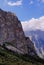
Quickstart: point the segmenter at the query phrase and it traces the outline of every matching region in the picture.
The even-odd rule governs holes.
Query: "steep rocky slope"
[[[5,44],[7,48],[8,49],[9,49],[15,52],[15,50],[20,53],[22,52],[24,54],[29,54],[34,55],[35,53],[34,45],[27,36],[26,38],[25,35],[23,31],[21,23],[18,19],[16,15],[13,13],[4,11],[0,9],[0,45],[3,45],[5,43],[10,43],[8,44],[9,45]]]
[[[12,52],[0,46],[0,65],[44,65],[44,61],[39,59],[38,57],[38,59],[34,59],[33,57],[25,55],[20,55],[22,54],[19,55]]]

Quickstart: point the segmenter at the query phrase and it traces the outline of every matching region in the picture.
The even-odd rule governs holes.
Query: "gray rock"
[[[14,13],[11,13],[11,12],[6,12],[0,9],[0,45],[3,45],[3,43],[5,43],[5,42],[10,42],[14,47],[11,46],[11,48],[10,49],[13,48],[14,50],[15,48],[19,49],[17,51],[20,50],[19,52],[22,51],[23,53],[25,53],[25,54],[28,53],[28,51],[33,49],[34,50],[34,46],[33,43],[30,41],[30,39],[26,39],[26,37],[23,31],[22,27],[21,22],[18,20],[17,16]],[[8,48],[9,49],[9,47]],[[14,48],[14,47],[16,47]],[[29,53],[30,53],[31,51]]]

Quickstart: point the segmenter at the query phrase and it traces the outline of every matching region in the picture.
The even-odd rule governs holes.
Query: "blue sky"
[[[24,21],[29,20],[33,18],[38,18],[42,16],[44,16],[44,0],[0,0],[0,8],[4,10],[14,12],[21,21]]]

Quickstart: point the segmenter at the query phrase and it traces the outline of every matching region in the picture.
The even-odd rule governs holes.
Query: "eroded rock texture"
[[[5,42],[10,42],[16,48],[24,52],[24,53],[28,53],[28,49],[27,48],[29,48],[29,51],[30,49],[34,49],[32,47],[34,47],[33,43],[31,43],[31,41],[25,37],[25,35],[22,28],[22,26],[16,15],[10,12],[6,12],[0,9],[0,43],[2,45],[3,43],[5,43]],[[29,47],[26,47],[29,46]],[[30,48],[31,47],[31,48]]]
[[[5,42],[14,42],[12,44],[19,49],[24,51],[24,50],[28,50],[26,48],[25,36],[23,31],[22,28],[21,24],[16,15],[10,12],[7,12],[0,10],[0,44],[3,44]],[[25,52],[26,52],[27,51],[25,51]]]

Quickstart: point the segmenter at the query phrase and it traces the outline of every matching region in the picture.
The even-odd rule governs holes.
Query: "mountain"
[[[24,31],[23,31],[21,23],[17,16],[13,13],[4,11],[0,9],[0,65],[44,65],[44,60],[40,58],[39,57],[36,53],[35,46],[34,48],[34,43],[31,41],[29,37],[25,36]]]
[[[44,61],[39,59],[36,59],[30,56],[24,55],[19,54],[18,56],[18,54],[11,51],[7,49],[2,46],[0,46],[0,65],[44,65]]]
[[[44,31],[37,30],[35,31],[30,31],[26,32],[26,36],[28,33],[28,35],[33,42],[35,47],[36,53],[37,53],[39,57],[44,58],[44,36],[43,38],[44,34]]]
[[[33,41],[36,52],[38,55],[40,57],[44,59],[44,16],[42,17],[41,17],[38,19],[34,19],[34,18],[29,21],[23,22],[22,21],[22,26],[26,36],[27,36]]]
[[[9,42],[14,46],[21,50],[23,53],[27,53],[27,50],[26,45],[24,32],[23,32],[21,24],[16,15],[10,12],[6,12],[2,10],[0,10],[0,44],[3,45],[3,43],[8,42]],[[12,44],[12,42],[13,42],[13,43]]]
[[[20,21],[17,16],[13,13],[4,11],[0,9],[0,45],[3,46],[4,46],[8,49],[14,52],[16,52],[20,54],[21,53],[22,54],[26,54],[35,55],[36,51],[35,53],[34,45],[31,40],[27,37],[26,37],[22,28],[21,22]],[[30,53],[29,54],[29,52],[30,52]]]

